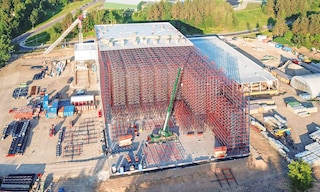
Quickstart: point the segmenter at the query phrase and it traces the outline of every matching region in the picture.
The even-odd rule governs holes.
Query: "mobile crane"
[[[150,134],[147,139],[147,142],[150,143],[159,143],[172,140],[176,140],[178,139],[178,135],[174,132],[170,131],[168,125],[169,119],[172,111],[174,99],[175,99],[175,95],[177,90],[177,86],[181,75],[182,68],[180,67],[178,70],[178,72],[173,89],[171,96],[169,105],[167,110],[166,117],[164,124],[162,129],[160,129],[158,134]]]
[[[78,16],[76,20],[68,27],[66,31],[64,31],[60,37],[44,51],[44,54],[49,54],[64,38],[73,30],[76,25],[78,25],[79,31],[79,43],[83,43],[82,26],[82,21],[85,17],[86,19],[87,12],[85,11],[79,16]]]

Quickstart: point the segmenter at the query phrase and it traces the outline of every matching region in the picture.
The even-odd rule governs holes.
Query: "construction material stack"
[[[13,122],[10,124],[9,124],[7,129],[6,132],[11,133],[12,137],[12,142],[9,149],[7,157],[10,157],[18,155],[23,155],[27,146],[28,138],[29,134],[30,122],[29,120],[27,121],[19,121]]]

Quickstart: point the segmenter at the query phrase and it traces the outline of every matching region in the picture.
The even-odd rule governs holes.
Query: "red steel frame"
[[[190,131],[203,131],[208,127],[212,130],[221,144],[227,146],[229,155],[245,155],[249,154],[249,136],[248,105],[238,85],[233,81],[228,79],[225,74],[192,46],[182,46],[178,47],[161,47],[151,48],[129,49],[105,51],[99,52],[102,102],[107,124],[117,119],[129,119],[131,122],[138,119],[149,119],[155,117],[162,117],[166,110],[172,90],[178,67],[183,67],[183,73],[180,81],[181,85],[178,89],[174,109],[174,115],[182,133]],[[116,136],[113,141],[126,132],[122,133],[117,130],[113,130],[110,132],[117,132]],[[117,129],[117,124],[115,124],[112,129]]]

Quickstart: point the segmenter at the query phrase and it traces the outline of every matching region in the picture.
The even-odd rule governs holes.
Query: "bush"
[[[313,179],[312,178],[312,171],[311,166],[307,163],[301,160],[297,161],[292,161],[288,166],[289,170],[288,175],[292,182],[293,186],[300,190],[305,190],[311,187]]]

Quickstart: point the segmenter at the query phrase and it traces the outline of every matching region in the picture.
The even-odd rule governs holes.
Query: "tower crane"
[[[75,21],[65,30],[59,38],[44,51],[44,54],[49,54],[64,38],[73,30],[76,25],[78,25],[79,31],[79,42],[80,44],[83,43],[82,25],[82,21],[85,17],[86,19],[87,12],[85,11],[80,15],[79,15]]]

